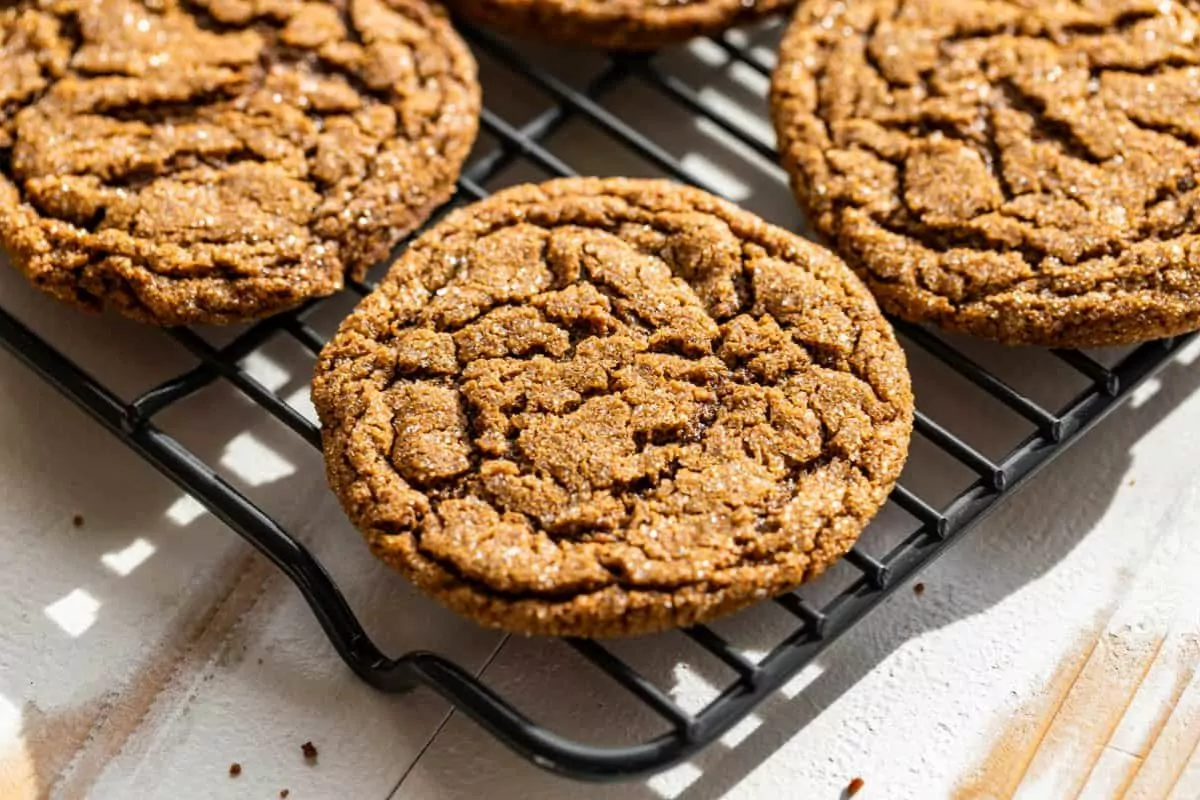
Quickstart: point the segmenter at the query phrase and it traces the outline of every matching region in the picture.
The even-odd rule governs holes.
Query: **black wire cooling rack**
[[[871,554],[860,544],[845,559],[852,569],[830,601],[817,603],[796,592],[774,599],[792,622],[763,657],[749,655],[709,626],[683,631],[694,647],[718,659],[736,676],[698,713],[685,712],[670,694],[600,643],[580,640],[563,641],[667,722],[668,732],[646,740],[609,747],[582,744],[535,723],[473,673],[437,654],[417,651],[390,658],[373,643],[328,573],[306,548],[208,464],[154,424],[158,413],[216,382],[226,380],[311,445],[319,447],[319,432],[310,420],[245,371],[238,363],[276,337],[291,337],[314,356],[325,341],[307,319],[319,302],[249,327],[229,343],[217,348],[196,332],[180,328],[168,332],[201,363],[126,403],[0,306],[0,340],[9,351],[231,527],[287,574],[304,596],[340,656],[359,677],[378,690],[397,694],[422,685],[431,688],[522,756],[545,769],[580,779],[611,781],[651,773],[680,762],[720,737],[857,623],[905,581],[940,555],[979,519],[1115,407],[1186,342],[1183,338],[1145,344],[1110,366],[1078,351],[1055,351],[1050,355],[1086,388],[1059,409],[1050,410],[936,334],[916,326],[897,325],[911,353],[933,358],[1032,426],[1033,433],[1013,444],[1001,458],[989,458],[922,409],[916,414],[916,433],[971,475],[954,499],[938,503],[900,485],[890,498],[909,520],[911,532],[885,553]],[[760,133],[715,108],[709,100],[655,56],[610,55],[582,84],[542,65],[506,42],[475,30],[464,31],[487,65],[500,65],[550,99],[549,107],[517,123],[489,108],[482,112],[483,131],[495,142],[472,157],[449,207],[484,197],[503,171],[520,161],[551,177],[575,174],[546,142],[569,123],[582,124],[653,170],[686,182],[704,184],[652,132],[605,107],[604,100],[631,86],[652,90],[662,102],[716,127],[752,156],[773,161],[776,154]],[[729,35],[703,43],[708,51],[765,79],[769,61],[744,39]],[[373,287],[366,281],[350,287],[362,295]]]

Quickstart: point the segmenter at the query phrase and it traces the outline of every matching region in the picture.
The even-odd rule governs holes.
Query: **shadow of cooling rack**
[[[712,627],[702,626],[682,631],[695,655],[717,660],[732,677],[701,710],[688,712],[664,688],[600,643],[575,639],[562,641],[664,721],[665,733],[613,746],[587,745],[535,723],[475,675],[440,655],[418,651],[390,658],[373,643],[323,566],[276,522],[204,461],[154,424],[157,414],[219,381],[228,382],[302,439],[319,447],[319,432],[308,417],[253,377],[240,363],[277,337],[294,339],[312,358],[326,341],[311,320],[321,301],[248,327],[219,347],[187,328],[166,332],[201,364],[125,402],[100,379],[88,374],[0,306],[0,343],[253,545],[294,581],[341,657],[367,683],[385,692],[403,692],[421,684],[436,691],[518,753],[545,769],[588,781],[623,779],[658,771],[686,759],[728,731],[918,571],[931,563],[983,516],[1129,396],[1138,384],[1170,360],[1190,337],[1146,344],[1108,363],[1079,351],[1020,351],[1054,363],[1070,392],[1051,404],[1016,384],[994,349],[976,355],[977,343],[956,343],[920,327],[897,324],[912,361],[933,364],[990,409],[1021,424],[995,427],[1016,434],[981,447],[955,434],[945,416],[962,399],[919,405],[915,431],[926,452],[952,464],[958,482],[934,487],[923,472],[908,470],[887,508],[897,533],[883,542],[866,534],[840,567],[813,586],[772,601],[789,622],[771,642],[750,651]],[[574,163],[598,173],[596,160],[640,174],[664,175],[745,201],[711,179],[713,171],[677,155],[672,128],[658,123],[664,113],[686,128],[702,127],[721,144],[724,174],[777,168],[761,115],[732,113],[704,88],[696,89],[673,55],[599,57],[585,76],[569,75],[488,34],[465,31],[481,60],[485,84],[494,69],[520,84],[536,110],[524,115],[487,108],[482,117],[483,141],[466,168],[450,208],[488,195],[488,189],[521,180],[576,174]],[[770,66],[762,48],[738,34],[692,44],[701,65],[714,73],[741,72],[741,85],[761,94]],[[614,155],[578,156],[579,143],[602,142]],[[629,105],[655,115],[653,124],[633,121]],[[779,207],[795,212],[778,180]],[[350,287],[361,295],[372,289],[368,281]]]

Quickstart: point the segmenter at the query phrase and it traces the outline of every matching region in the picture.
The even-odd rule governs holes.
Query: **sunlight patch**
[[[66,633],[73,638],[77,638],[89,629],[95,622],[101,604],[90,594],[82,589],[75,589],[71,593],[49,605],[44,610],[45,614]]]
[[[684,710],[691,714],[697,714],[719,696],[720,692],[712,683],[699,673],[693,665],[686,662],[675,664],[673,671],[674,684],[670,690],[670,696]]]
[[[1179,363],[1191,365],[1200,355],[1200,337],[1193,340],[1179,350],[1175,357]]]
[[[1150,377],[1135,389],[1130,396],[1130,403],[1131,407],[1136,408],[1141,407],[1159,392],[1162,388],[1162,383],[1160,379],[1156,377]]]
[[[190,495],[183,495],[169,507],[165,513],[168,519],[182,527],[186,527],[206,513],[206,509],[200,502]]]
[[[656,795],[667,800],[679,797],[690,786],[702,776],[703,772],[700,768],[690,762],[686,762],[646,779],[646,784]]]
[[[814,682],[825,672],[825,668],[822,664],[813,662],[809,664],[794,677],[781,687],[780,692],[786,699],[792,700]]]
[[[7,800],[33,800],[45,796],[40,784],[36,766],[22,737],[22,714],[20,709],[6,698],[0,695],[0,798]]]
[[[762,724],[762,720],[757,714],[750,714],[742,719],[720,737],[720,741],[724,746],[732,749],[738,746],[757,730]]]
[[[706,156],[695,152],[690,152],[683,157],[681,162],[685,170],[700,183],[710,187],[732,200],[737,201],[744,200],[751,195],[750,187],[728,170],[718,165]],[[704,120],[700,120],[697,124],[703,127]],[[707,126],[715,127],[710,121]]]
[[[317,414],[311,399],[311,390],[309,386],[304,386],[284,398],[285,402],[308,420],[315,424],[319,423]]]
[[[259,351],[254,351],[240,362],[241,368],[272,392],[277,392],[286,386],[291,376],[290,372],[276,362]]]
[[[714,41],[703,38],[696,38],[687,44],[688,51],[699,60],[707,65],[714,66],[725,63],[729,58],[723,49]]]
[[[119,551],[103,554],[100,560],[110,570],[122,577],[127,576],[156,552],[156,546],[140,536],[125,548]]]
[[[296,473],[296,466],[280,455],[251,433],[245,432],[232,439],[220,461],[221,465],[230,470],[250,486],[260,486],[278,481]]]

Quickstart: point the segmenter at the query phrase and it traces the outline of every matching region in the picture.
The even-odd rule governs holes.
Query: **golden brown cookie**
[[[443,603],[485,625],[534,634],[616,636],[697,623],[785,591],[820,574],[849,548],[885,500],[904,463],[914,412],[905,359],[877,305],[856,277],[832,254],[704,192],[657,180],[571,179],[514,188],[454,213],[415,241],[373,294],[346,320],[319,360],[314,386],[331,486],[375,553]]]
[[[1086,3],[1001,0],[808,0],[801,5],[784,39],[771,97],[782,155],[799,198],[816,226],[865,280],[888,312],[1009,343],[1086,346],[1132,342],[1200,328],[1200,114],[1200,2],[1193,0],[1098,0]]]
[[[696,36],[714,34],[734,26],[760,19],[793,4],[794,0],[679,0],[672,2],[653,0],[447,0],[447,5],[462,18],[522,37],[593,47],[623,50],[647,50],[685,41]]]
[[[135,0],[48,0],[0,11],[0,243],[35,284],[56,297],[92,309],[108,306],[139,320],[166,325],[230,322],[269,315],[340,289],[347,274],[359,276],[451,195],[461,165],[475,137],[480,103],[474,61],[439,9],[423,0],[226,0],[139,2]]]

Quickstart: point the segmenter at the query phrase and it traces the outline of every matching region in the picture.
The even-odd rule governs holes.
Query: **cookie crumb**
[[[1127,484],[1131,487],[1136,484],[1136,479],[1130,479],[1129,483]]]
[[[79,514],[75,514],[72,520],[72,523],[75,528],[80,528],[84,526],[85,522],[83,515]]]
[[[230,765],[229,770],[229,775],[232,777],[236,777],[240,775],[242,771],[242,768],[239,762],[235,762]]]
[[[919,583],[914,584],[913,589],[914,593],[918,596],[923,595],[926,589],[925,584],[921,582],[917,582]]]
[[[315,761],[318,755],[318,751],[311,741],[307,741],[301,747],[305,759],[309,761]]]
[[[846,790],[846,798],[852,798],[859,793],[865,784],[864,780],[860,777],[856,777],[851,780]]]
[[[287,798],[290,793],[289,789],[285,788],[281,790],[280,789],[279,798]]]

